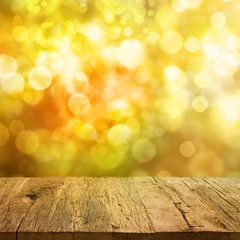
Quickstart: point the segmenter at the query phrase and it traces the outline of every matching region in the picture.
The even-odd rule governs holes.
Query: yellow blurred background
[[[0,0],[0,176],[240,176],[240,24],[240,0],[91,0]]]

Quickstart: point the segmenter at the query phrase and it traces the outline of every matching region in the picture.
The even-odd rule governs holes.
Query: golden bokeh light
[[[36,151],[39,146],[39,139],[37,134],[32,131],[28,130],[24,131],[21,131],[17,137],[16,140],[16,146],[19,151],[25,154],[32,154]]]
[[[171,65],[167,67],[164,72],[166,79],[170,81],[175,81],[180,75],[180,70],[177,66]]]
[[[80,128],[78,134],[79,138],[83,140],[96,140],[98,135],[97,134],[96,130],[95,129],[92,125],[88,124],[85,124],[81,127]]]
[[[24,90],[25,81],[21,75],[17,73],[12,72],[7,74],[2,78],[2,79],[1,83],[3,91],[11,95],[15,95],[18,94]]]
[[[0,0],[0,7],[0,156],[0,176],[54,176],[58,175],[71,176],[240,176],[239,152],[240,122],[240,61],[239,0],[176,0],[164,1],[148,0],[126,1],[106,0],[84,1],[71,0],[65,1]]]
[[[9,137],[9,132],[7,128],[4,124],[0,123],[0,147],[2,146],[8,141]]]
[[[5,75],[12,72],[16,72],[17,70],[17,61],[11,56],[5,54],[1,54],[0,57],[0,78],[1,78]]]
[[[130,114],[130,107],[127,101],[120,99],[115,99],[108,105],[107,109],[108,117],[113,120],[120,120],[126,117]]]
[[[81,93],[77,93],[77,94],[72,95],[69,100],[68,103],[69,108],[72,112],[74,114],[79,116],[84,114],[89,110],[90,106],[89,100],[88,99],[85,95]]]
[[[61,55],[55,52],[51,51],[41,51],[36,61],[36,64],[44,67],[48,69],[52,72],[53,75],[55,75],[61,71],[63,66],[63,62],[62,57]],[[43,69],[42,71],[44,71]]]
[[[28,35],[29,35],[27,29],[23,26],[16,26],[13,30],[12,35],[15,40],[21,42],[27,39]]]
[[[44,90],[48,88],[51,85],[52,81],[52,75],[48,68],[42,66],[38,66],[34,68],[29,72],[29,74],[28,78],[30,86],[36,90]]]
[[[220,52],[219,47],[214,44],[208,44],[204,49],[204,54],[206,57],[207,58],[210,60],[215,60],[220,54]]]
[[[226,98],[220,103],[219,110],[219,112],[222,118],[230,122],[238,122],[240,119],[240,97],[238,96],[232,96],[234,97]]]
[[[72,82],[73,82],[73,85],[75,92],[82,92],[84,93],[88,91],[89,86],[89,82],[88,78],[85,73],[81,72],[77,72],[79,73],[76,73],[75,77]]]
[[[200,47],[200,41],[195,37],[190,37],[186,39],[184,43],[184,46],[187,51],[191,53],[193,53],[197,51]]]
[[[20,120],[16,120],[16,119],[12,121],[11,121],[9,125],[9,129],[10,133],[14,135],[18,135],[21,131],[23,131],[25,126],[24,125],[22,121]]]
[[[186,157],[190,157],[193,156],[194,152],[195,154],[195,145],[190,141],[184,141],[179,147],[179,152],[180,152],[182,156]]]
[[[207,87],[208,83],[209,85],[210,79],[209,75],[205,72],[200,72],[198,73],[194,76],[194,83],[195,83],[197,87],[202,88],[203,88]]]
[[[168,54],[174,54],[178,53],[181,49],[183,45],[183,38],[177,31],[173,30],[169,30],[165,32],[161,39],[161,46],[163,50],[164,51]]]
[[[224,14],[220,12],[215,12],[211,17],[211,23],[214,27],[219,28],[223,27],[224,26],[226,22],[226,18]]]
[[[172,0],[172,7],[174,11],[180,13],[184,11],[186,8],[187,10],[188,5],[186,0]]]
[[[122,65],[123,66],[131,69],[136,67],[140,65],[142,63],[143,59],[143,47],[139,41],[137,40],[124,40],[121,44],[119,51],[119,58],[120,62]]]
[[[135,142],[135,143],[132,147],[132,154],[135,160],[136,159],[139,163],[143,163],[142,164],[150,162],[155,156],[156,154],[156,148],[154,144],[148,139],[144,138],[145,139],[140,139]]]
[[[208,107],[208,101],[202,96],[198,96],[200,97],[196,97],[193,101],[192,103],[192,107],[193,107],[195,111],[200,112],[204,112]]]
[[[119,125],[116,125],[109,130],[107,134],[107,138],[110,144],[114,145],[112,146],[118,146],[127,143],[130,139],[132,135],[132,131],[130,127],[126,125],[122,124],[117,124]]]

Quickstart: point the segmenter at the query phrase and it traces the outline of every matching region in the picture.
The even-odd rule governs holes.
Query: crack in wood
[[[190,224],[187,218],[186,213],[187,212],[183,212],[185,211],[181,208],[181,203],[177,203],[173,202],[174,205],[181,214],[184,220],[188,226],[189,227],[189,231],[192,231],[194,227],[194,225]]]
[[[16,230],[16,240],[18,240],[18,233],[22,223],[25,218],[27,217],[28,213],[33,205],[34,205],[35,202],[33,202],[29,207],[26,212],[26,213],[22,218],[19,223]]]

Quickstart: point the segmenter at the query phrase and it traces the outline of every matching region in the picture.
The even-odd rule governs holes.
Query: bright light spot
[[[124,153],[114,152],[108,153],[107,155],[107,149],[104,147],[99,147],[98,151],[93,153],[93,158],[94,162],[99,169],[106,171],[110,171],[115,169],[124,161],[125,157]]]
[[[96,140],[98,135],[95,129],[92,125],[88,124],[84,124],[79,130],[77,133],[78,137],[83,140]]]
[[[85,30],[85,27],[84,30],[83,30],[91,42],[95,42],[95,43],[100,41],[102,40],[104,36],[104,32],[103,31],[99,26],[95,25],[89,25],[91,26],[87,26]]]
[[[219,105],[219,112],[223,119],[225,119],[230,122],[237,122],[240,118],[240,97],[231,97],[223,100]]]
[[[13,120],[9,125],[9,129],[10,133],[14,135],[18,135],[20,132],[24,130],[24,125],[22,121],[20,120]]]
[[[208,83],[209,85],[210,79],[210,78],[208,74],[204,72],[201,72],[197,73],[194,77],[194,82],[196,86],[200,88],[204,88],[207,87]]]
[[[77,10],[81,13],[83,14],[87,12],[88,11],[88,7],[86,3],[87,2],[81,2],[78,6]]]
[[[160,37],[158,33],[156,32],[150,32],[147,37],[147,40],[149,43],[153,43],[157,41]]]
[[[21,42],[27,39],[29,35],[28,32],[28,30],[23,26],[18,26],[14,28],[12,34],[13,38],[17,41]]]
[[[147,11],[148,16],[154,16],[155,13],[154,10],[151,9]]]
[[[132,154],[133,156],[138,162],[143,163],[147,163],[151,161],[156,155],[157,152],[154,143],[152,143],[149,139],[145,138],[144,138],[136,141],[132,147]]]
[[[9,137],[9,133],[7,128],[1,123],[0,124],[0,147],[4,145],[6,145],[4,144],[8,141]]]
[[[78,93],[71,96],[68,102],[69,109],[70,109],[72,113],[79,116],[84,114],[89,110],[90,106],[89,100],[88,99],[84,94]]]
[[[89,87],[89,83],[88,76],[83,72],[78,72],[77,74],[76,72],[75,78],[72,80],[73,86],[76,92],[83,92],[83,93],[87,92]]]
[[[62,70],[63,64],[63,60],[61,55],[55,52],[50,51],[42,52],[44,51],[40,52],[38,59],[36,60],[36,64],[44,67],[48,68],[53,74],[54,75],[58,73]]]
[[[165,32],[161,39],[161,44],[162,50],[166,52],[168,54],[174,54],[178,53],[181,49],[183,45],[183,37],[177,32],[173,30],[169,30]]]
[[[208,102],[204,97],[200,96],[197,97],[193,100],[192,105],[193,109],[197,112],[204,112],[208,107]]]
[[[123,119],[123,118],[128,116],[130,111],[130,107],[127,101],[119,99],[115,99],[117,100],[114,100],[108,105],[107,110],[108,117],[113,120],[119,120]]]
[[[20,74],[13,72],[5,75],[2,79],[1,83],[3,90],[4,91],[9,94],[11,95],[15,95],[18,94],[23,91],[25,83],[24,79],[23,78]]]
[[[180,90],[184,90],[183,89],[188,80],[186,74],[182,72],[181,72],[179,76],[176,80],[172,81],[170,81],[166,82],[166,88],[169,93],[173,93]]]
[[[141,126],[140,125],[139,121],[135,118],[131,118],[127,120],[126,123],[132,130],[133,134],[137,133],[140,129]]]
[[[142,63],[143,59],[143,47],[139,41],[137,40],[124,40],[121,45],[119,51],[119,58],[120,62],[123,66],[128,68],[130,69],[134,68],[138,66]]]
[[[236,36],[233,35],[229,37],[226,42],[226,46],[229,51],[234,51],[234,52],[239,50],[240,48],[240,39]]]
[[[165,69],[164,74],[165,76],[168,81],[175,81],[180,75],[180,70],[177,66],[173,65],[170,65]]]
[[[49,70],[48,68],[42,66],[38,66],[34,68],[30,71],[28,78],[30,86],[36,90],[44,90],[51,86],[52,80],[52,74]]]
[[[123,31],[124,36],[127,37],[131,37],[133,33],[133,29],[129,27],[125,27]]]
[[[216,28],[221,28],[225,25],[226,21],[226,19],[225,15],[221,12],[215,12],[211,17],[211,24]]]
[[[17,70],[17,61],[12,57],[8,55],[3,54],[1,55],[0,56],[0,78],[1,78],[5,75],[11,72],[16,72]]]
[[[114,126],[108,131],[107,136],[107,138],[110,144],[114,146],[118,146],[124,144],[125,144],[131,139],[132,135],[132,129],[128,126],[123,124],[119,124]]]
[[[187,0],[188,8],[190,9],[194,9],[199,7],[199,6],[202,2],[202,0]]]
[[[81,59],[73,53],[71,52],[64,55],[64,62],[63,67],[61,71],[61,75],[60,75],[62,82],[66,85],[67,89],[68,92],[69,90],[69,86],[71,89],[72,85],[71,82],[75,77],[77,72],[78,72],[80,67],[82,63],[81,64]]]
[[[172,3],[172,9],[176,12],[180,13],[187,9],[187,8],[189,9],[193,9],[198,8],[202,1],[203,0],[173,0]]]
[[[104,13],[104,17],[106,22],[109,23],[115,22],[114,21],[115,15],[114,10],[110,9],[106,9]]]
[[[234,58],[234,56],[228,55],[221,55],[216,61],[214,64],[214,70],[218,76],[225,78],[232,77],[236,72],[238,68],[237,68],[239,64],[237,59]],[[235,65],[236,66],[231,66],[231,65]]]
[[[111,64],[109,65],[116,64],[116,66],[119,62],[119,48],[115,47],[103,47],[101,51],[101,55],[104,60],[105,64]]]
[[[220,50],[219,49],[216,45],[212,44],[208,44],[204,49],[204,54],[209,60],[213,60],[217,58],[220,54]]]
[[[186,39],[184,43],[184,46],[187,51],[191,53],[193,53],[197,51],[200,47],[200,41],[196,38],[194,37],[190,37]]]
[[[186,157],[190,157],[193,156],[194,152],[195,154],[195,149],[196,149],[194,144],[190,141],[184,141],[179,147],[179,152],[180,152],[182,156]]]
[[[188,5],[187,0],[172,0],[172,4],[170,5],[172,5],[172,9],[176,12],[180,13],[184,11],[186,8],[187,10]]]
[[[238,67],[239,65],[239,59],[240,59],[238,54],[227,54],[227,56],[226,56],[228,64],[232,67]]]
[[[24,131],[21,131],[17,137],[16,140],[16,146],[19,151],[25,154],[33,154],[38,148],[40,144],[38,135],[35,132],[28,130]]]

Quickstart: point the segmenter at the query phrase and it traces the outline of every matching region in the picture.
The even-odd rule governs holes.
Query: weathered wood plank
[[[203,240],[240,240],[240,179],[234,178],[154,178],[150,177],[136,178],[84,178],[0,178],[0,240],[50,240],[129,240],[137,239],[144,240]]]
[[[141,178],[134,178],[135,185],[136,185],[142,200],[148,213],[149,217],[154,228],[154,232],[175,232],[182,231],[186,232],[188,230],[188,226],[182,216],[169,197],[169,193],[166,194],[165,187],[155,182],[154,178],[147,177]]]
[[[74,199],[73,203],[75,204],[74,209],[75,213],[74,218],[74,240],[89,239],[111,239],[112,226],[111,224],[110,211],[108,207],[107,182],[107,178],[85,178],[82,182],[81,178],[77,178],[75,184],[73,187],[74,191]],[[71,181],[68,182],[71,184]]]
[[[30,206],[30,202],[26,196],[21,196],[21,192],[23,187],[29,179],[15,178],[9,178],[11,179],[2,178],[0,182],[1,182],[0,191],[0,239],[15,240],[17,231],[22,220],[25,216]]]
[[[115,233],[139,233],[147,239],[152,232],[153,234],[153,227],[141,198],[132,178],[108,178],[108,189],[109,207],[111,215],[112,231]]]
[[[73,226],[72,221],[73,217],[72,216],[74,211],[70,207],[68,203],[67,190],[66,179],[62,178],[57,179],[57,178],[46,178],[42,179],[30,179],[21,191],[22,195],[28,196],[31,203],[26,214],[22,220],[17,232],[17,240],[30,240],[35,239],[39,240],[48,239],[54,239],[56,234],[58,239],[72,239],[72,233]],[[66,232],[60,235],[54,232]]]

